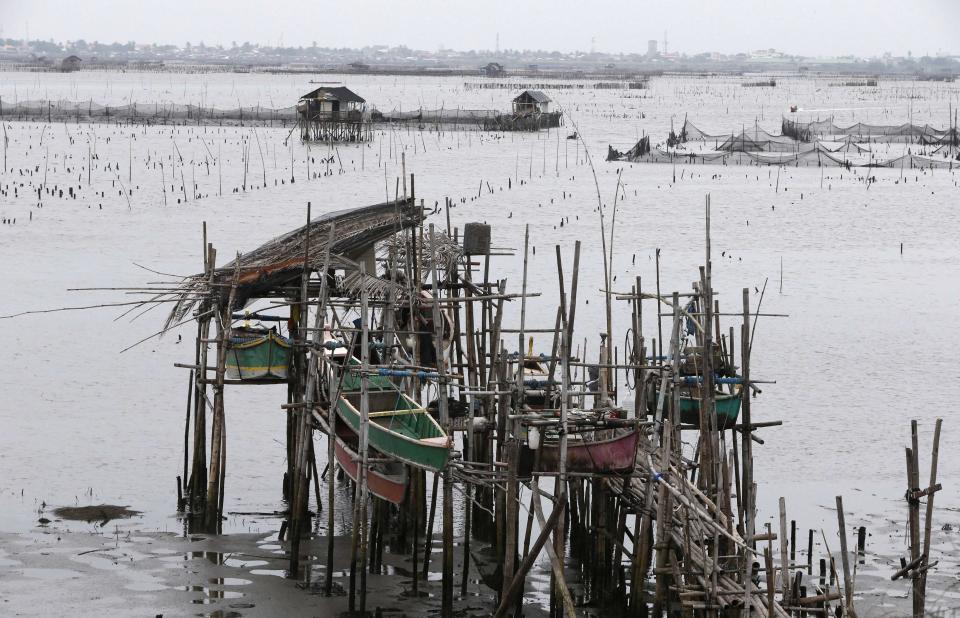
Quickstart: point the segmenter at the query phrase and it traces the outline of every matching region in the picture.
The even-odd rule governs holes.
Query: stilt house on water
[[[297,106],[298,119],[301,129],[301,138],[305,141],[365,141],[369,136],[369,120],[366,113],[366,101],[347,87],[320,87],[300,97]]]
[[[75,55],[70,55],[62,60],[60,68],[62,72],[72,72],[80,69],[82,59]]]
[[[526,90],[513,99],[513,111],[515,116],[523,116],[549,112],[549,106],[551,99],[541,91],[537,90]]]
[[[562,115],[560,112],[551,112],[549,108],[552,100],[540,90],[526,90],[512,100],[512,113],[506,130],[538,130],[542,128],[560,127]]]

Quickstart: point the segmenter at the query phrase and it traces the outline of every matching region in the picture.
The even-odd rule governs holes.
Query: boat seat
[[[396,416],[427,413],[426,408],[415,408],[417,409],[392,410],[369,413],[369,417],[372,418]]]

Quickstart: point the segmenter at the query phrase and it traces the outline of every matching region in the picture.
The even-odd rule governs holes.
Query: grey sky
[[[647,39],[663,40],[666,29],[670,49],[690,53],[713,51],[727,53],[772,47],[790,53],[824,56],[847,54],[870,56],[889,51],[896,55],[915,54],[960,53],[960,38],[955,27],[960,21],[960,0],[794,0],[731,0],[711,2],[704,0],[549,1],[539,0],[352,0],[291,2],[252,0],[166,0],[160,3],[137,0],[0,0],[0,26],[4,37],[23,38],[28,26],[31,38],[64,40],[83,39],[105,42],[120,41],[223,44],[247,41],[265,44],[310,45],[312,41],[327,47],[360,47],[373,44],[405,45],[415,48],[493,49],[498,31],[502,49],[590,50],[592,37],[599,52],[644,52]]]

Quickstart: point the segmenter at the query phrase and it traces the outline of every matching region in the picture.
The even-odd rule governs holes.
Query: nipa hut
[[[513,111],[515,116],[524,116],[534,114],[549,113],[549,106],[551,99],[541,91],[537,90],[526,90],[513,99]]]
[[[365,99],[346,87],[320,87],[301,96],[297,104],[298,119],[301,127],[301,136],[304,141],[364,141],[368,133],[368,123],[365,117]]]

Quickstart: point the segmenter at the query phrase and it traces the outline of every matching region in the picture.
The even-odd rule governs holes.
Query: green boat
[[[287,379],[290,362],[291,345],[287,339],[279,335],[275,330],[262,328],[239,327],[233,329],[227,346],[226,363],[226,378],[241,380],[266,379]]]
[[[718,429],[727,429],[735,425],[739,416],[742,389],[741,385],[735,385],[732,392],[728,392],[718,389],[715,393],[715,404]],[[701,398],[698,392],[699,388],[681,387],[681,391],[679,407],[680,423],[687,425],[699,425]],[[648,414],[652,415],[655,411],[659,394],[659,389],[655,387],[650,389],[648,399]]]
[[[741,387],[737,385],[732,394],[718,390],[715,395],[715,405],[718,429],[728,429],[736,424],[739,414],[741,399]],[[683,393],[680,398],[680,419],[683,424],[699,425],[701,399]]]
[[[437,471],[445,467],[450,456],[451,440],[427,410],[399,391],[386,376],[369,376],[369,446],[384,454],[416,467]],[[361,424],[361,407],[360,376],[352,372],[344,376],[342,393],[337,405],[338,415],[359,435]],[[356,366],[360,362],[351,357],[350,364]]]

